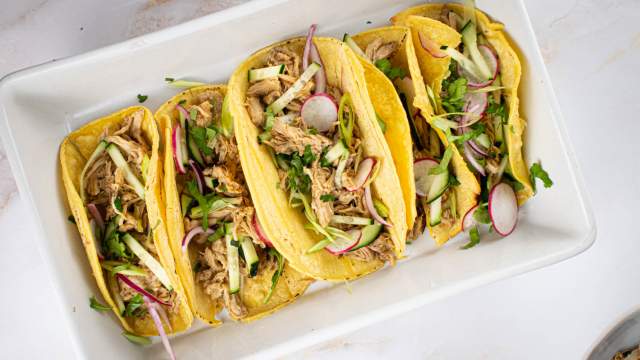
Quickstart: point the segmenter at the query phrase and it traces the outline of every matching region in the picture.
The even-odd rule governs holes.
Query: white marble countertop
[[[556,265],[455,296],[303,351],[295,358],[408,358],[425,359],[574,359],[583,357],[602,333],[622,316],[640,304],[640,273],[637,269],[640,239],[634,223],[640,216],[636,201],[640,200],[640,162],[636,157],[640,152],[637,137],[640,132],[640,101],[635,97],[640,93],[638,65],[640,61],[640,2],[636,0],[526,0],[527,6],[569,130],[594,206],[599,235],[593,247],[577,257]],[[194,18],[243,1],[239,0],[195,0],[191,1],[161,0],[80,0],[0,0],[0,75],[31,65],[80,53]],[[66,332],[59,326],[59,308],[36,249],[31,221],[17,191],[8,162],[0,145],[0,229],[2,240],[0,255],[0,282],[4,285],[0,305],[0,340],[3,358],[74,358]]]

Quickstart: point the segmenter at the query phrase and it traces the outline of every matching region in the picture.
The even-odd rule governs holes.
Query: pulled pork
[[[391,57],[395,53],[399,47],[399,43],[394,41],[385,43],[381,37],[377,37],[368,45],[365,51],[365,55],[374,63],[379,60],[383,59],[387,59]]]
[[[384,262],[389,262],[394,265],[395,261],[394,245],[388,233],[384,232],[374,241],[369,245],[348,253],[345,255],[361,261],[371,261],[377,258]]]
[[[310,146],[312,152],[315,154],[321,153],[324,148],[332,144],[332,140],[320,134],[311,134],[307,133],[302,129],[298,127],[289,125],[277,118],[271,130],[271,139],[265,142],[267,144],[272,147],[276,153],[291,154],[295,152],[303,155],[306,146]]]

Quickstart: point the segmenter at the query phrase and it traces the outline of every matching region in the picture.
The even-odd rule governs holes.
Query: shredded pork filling
[[[347,191],[345,187],[354,187],[357,168],[363,153],[358,126],[354,124],[352,140],[349,149],[349,154],[343,173],[339,175],[337,169],[337,163],[327,164],[322,162],[325,152],[342,138],[337,126],[333,126],[327,131],[320,133],[308,126],[300,114],[300,108],[304,101],[312,95],[315,85],[311,79],[286,107],[283,112],[285,116],[276,116],[270,129],[266,129],[267,136],[260,141],[271,147],[277,157],[284,157],[289,164],[287,169],[278,165],[278,170],[281,188],[308,198],[315,220],[323,228],[331,227],[346,231],[357,227],[347,224],[332,224],[332,216],[337,215],[371,217],[364,203],[364,190]],[[264,129],[266,122],[265,109],[291,87],[303,72],[301,56],[283,47],[277,47],[270,51],[265,66],[285,65],[285,72],[277,77],[265,79],[251,84],[248,89],[245,105],[253,123],[260,128]],[[344,255],[363,261],[378,259],[385,261],[395,261],[394,248],[385,229],[378,239],[367,246]],[[385,44],[381,43],[367,50],[376,59],[388,57],[397,50],[398,43]],[[339,88],[329,85],[326,92],[332,97],[339,104],[343,95]],[[341,176],[338,182],[343,186],[336,184],[336,176]],[[298,161],[302,161],[301,170]],[[347,107],[346,114],[351,110]]]

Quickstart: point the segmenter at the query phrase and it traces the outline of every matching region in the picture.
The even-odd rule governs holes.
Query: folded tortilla
[[[172,132],[174,127],[178,122],[178,111],[175,106],[179,103],[186,107],[193,104],[198,105],[198,97],[206,93],[217,92],[222,98],[226,95],[227,89],[226,85],[207,85],[189,89],[171,98],[156,111],[155,117],[164,136],[164,187],[166,203],[166,214],[170,245],[172,252],[176,259],[176,270],[184,286],[191,308],[197,317],[213,326],[221,325],[221,321],[216,318],[217,314],[225,307],[229,307],[228,302],[216,301],[206,294],[203,288],[195,279],[194,262],[198,254],[193,245],[189,247],[188,253],[182,252],[182,240],[185,234],[184,219],[182,215],[181,203],[176,180],[176,173],[172,143]],[[253,277],[243,275],[239,295],[248,312],[246,316],[237,319],[231,311],[229,315],[234,319],[249,322],[268,315],[287,305],[303,294],[307,287],[312,283],[312,279],[296,271],[285,261],[284,269],[269,301],[264,303],[272,284],[272,277],[277,268],[265,269],[259,268],[257,275]]]
[[[400,45],[390,59],[392,66],[402,69],[410,77],[415,95],[413,105],[423,116],[418,117],[413,114],[407,114],[393,84],[387,76],[382,72],[368,59],[359,58],[364,69],[368,92],[377,113],[385,122],[387,129],[385,136],[391,150],[402,183],[407,213],[408,228],[412,229],[416,211],[416,198],[413,165],[414,159],[412,155],[413,149],[408,115],[415,116],[416,127],[424,125],[419,122],[432,118],[434,111],[429,101],[425,84],[418,62],[411,33],[407,27],[397,26],[391,26],[369,30],[355,35],[353,39],[362,50],[366,49],[375,39],[383,39],[384,43],[399,42]],[[452,224],[442,223],[433,227],[426,222],[431,235],[439,246],[460,232],[463,217],[467,211],[476,205],[480,187],[474,175],[469,169],[454,145],[452,160],[453,171],[460,184],[455,187],[456,203],[456,221]],[[443,151],[450,144],[443,132],[436,127],[432,127],[440,139]],[[423,135],[425,131],[417,131]],[[425,122],[424,126],[429,127]]]
[[[284,47],[301,55],[305,44],[305,38],[295,38],[266,47],[253,54],[235,70],[229,81],[228,106],[225,116],[233,119],[243,168],[259,215],[263,222],[263,229],[273,241],[275,248],[288,259],[291,265],[299,271],[317,279],[336,281],[352,280],[380,269],[385,263],[377,258],[370,261],[359,261],[347,256],[335,256],[323,250],[308,255],[307,250],[323,238],[304,227],[307,220],[300,209],[290,207],[288,192],[278,186],[280,181],[277,170],[267,147],[259,144],[257,138],[261,130],[254,125],[245,106],[246,94],[250,84],[247,75],[250,69],[263,67],[272,48]],[[375,156],[381,163],[380,171],[372,184],[372,192],[389,210],[389,219],[393,226],[389,230],[396,258],[402,258],[406,241],[407,223],[401,186],[389,148],[376,121],[375,111],[369,99],[363,70],[356,56],[347,46],[335,39],[316,37],[314,43],[320,55],[328,84],[339,87],[341,91],[350,93],[363,143],[364,156]]]
[[[534,194],[526,164],[523,158],[523,137],[527,122],[519,114],[519,103],[518,92],[522,71],[522,67],[517,54],[504,33],[502,24],[492,22],[483,12],[476,10],[477,25],[497,54],[499,59],[499,69],[508,106],[508,121],[509,131],[505,131],[507,145],[509,156],[509,163],[513,176],[523,187],[516,192],[519,205],[521,205]],[[443,22],[436,20],[444,9],[452,10],[460,16],[464,16],[464,6],[457,4],[426,4],[407,9],[391,18],[393,23],[410,27],[413,35],[413,40],[420,68],[427,84],[432,88],[435,94],[439,94],[442,88],[442,84],[448,73],[451,58],[435,58],[421,47],[418,35],[422,31],[438,44],[456,48],[461,43],[461,34]],[[437,109],[437,113],[442,113],[443,109]]]
[[[93,121],[68,135],[61,144],[60,151],[61,172],[68,199],[69,206],[76,223],[95,279],[103,298],[112,309],[124,328],[128,331],[141,336],[154,336],[158,333],[150,316],[127,318],[120,314],[106,282],[106,275],[101,266],[97,248],[98,243],[90,226],[89,215],[81,197],[80,180],[82,170],[101,140],[101,136],[107,128],[112,132],[118,128],[126,117],[141,110],[144,114],[142,124],[142,134],[152,145],[144,189],[145,193],[145,201],[148,217],[148,224],[152,228],[153,240],[159,261],[168,275],[171,284],[176,294],[176,310],[169,312],[169,319],[173,332],[180,332],[190,327],[193,319],[181,284],[175,273],[175,263],[169,247],[168,238],[164,218],[164,207],[162,200],[160,175],[159,142],[158,131],[151,112],[143,106],[133,106]]]

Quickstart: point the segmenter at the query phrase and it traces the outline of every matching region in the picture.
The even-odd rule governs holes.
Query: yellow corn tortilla
[[[247,74],[250,69],[263,67],[270,50],[275,47],[285,47],[301,55],[305,42],[305,38],[295,38],[263,48],[252,55],[236,69],[229,81],[228,106],[223,116],[233,119],[243,169],[246,175],[248,184],[256,205],[256,210],[263,222],[263,229],[270,238],[278,251],[286,257],[295,269],[316,279],[335,281],[351,280],[378,270],[385,264],[379,260],[363,262],[344,256],[335,256],[325,251],[309,254],[305,252],[323,238],[304,228],[307,221],[301,211],[289,206],[287,191],[279,188],[279,179],[276,167],[272,160],[267,147],[259,145],[257,138],[260,130],[253,124],[245,107],[246,93],[249,86]],[[373,194],[386,205],[390,212],[390,232],[397,258],[403,257],[407,230],[405,210],[400,182],[395,170],[391,154],[375,117],[375,111],[369,100],[363,70],[356,56],[346,45],[335,39],[316,37],[314,42],[322,58],[328,84],[337,85],[344,92],[350,93],[362,136],[364,155],[376,157],[381,163],[380,172],[372,184]]]
[[[396,162],[396,167],[401,179],[407,208],[411,207],[413,217],[408,225],[412,229],[416,211],[416,199],[413,164],[411,135],[407,115],[393,84],[382,72],[366,59],[359,59],[365,70],[368,91],[376,111],[385,121],[387,125],[386,139]],[[421,72],[412,40],[412,35],[408,28],[399,26],[391,26],[370,30],[353,36],[354,41],[364,50],[375,38],[382,38],[384,42],[399,41],[402,45],[391,59],[392,66],[404,69],[411,78],[415,94],[413,105],[422,113],[425,119],[432,118],[433,110],[428,99],[426,87]],[[477,203],[476,197],[480,192],[480,187],[476,178],[466,165],[457,148],[453,147],[452,163],[455,175],[461,184],[455,188],[457,214],[455,223],[450,226],[443,223],[434,227],[429,227],[430,234],[440,246],[461,231],[462,217]],[[439,129],[434,127],[445,148],[449,145],[445,135]]]
[[[176,261],[176,270],[184,286],[191,308],[197,317],[213,326],[218,326],[222,322],[215,317],[225,306],[222,301],[214,302],[195,281],[192,262],[197,256],[197,252],[194,247],[189,247],[189,254],[183,253],[181,244],[185,233],[180,198],[177,187],[175,165],[173,157],[172,136],[173,126],[178,123],[179,116],[175,106],[183,100],[187,105],[196,103],[199,94],[210,91],[217,92],[224,97],[228,88],[224,85],[204,85],[186,90],[170,99],[156,111],[155,117],[164,135],[164,185],[166,204],[166,215],[170,246]],[[244,277],[239,295],[247,309],[248,315],[238,320],[249,322],[270,314],[292,302],[306,290],[312,280],[290,267],[286,262],[281,276],[268,303],[263,303],[271,287],[271,281],[275,268],[271,271],[259,271],[257,277]]]
[[[534,194],[526,164],[523,158],[523,137],[527,122],[519,114],[519,106],[518,89],[520,82],[522,70],[519,58],[503,32],[504,25],[492,22],[483,12],[476,10],[477,25],[479,29],[496,52],[499,59],[499,69],[509,114],[507,122],[509,128],[505,132],[509,157],[509,164],[513,175],[524,187],[517,192],[518,203],[521,205]],[[459,16],[464,16],[464,6],[457,4],[426,4],[408,9],[392,17],[392,23],[409,26],[414,37],[413,39],[420,67],[427,83],[431,86],[435,94],[439,94],[441,89],[443,80],[448,76],[449,57],[438,59],[433,57],[421,47],[418,36],[418,32],[423,32],[440,45],[457,47],[461,41],[461,35],[454,29],[436,19],[445,7],[456,12]]]
[[[139,319],[128,319],[121,316],[109,291],[99,260],[96,246],[97,242],[91,229],[88,214],[80,195],[80,176],[85,164],[99,143],[101,134],[107,128],[114,132],[129,114],[139,111],[144,111],[142,130],[143,134],[152,145],[151,153],[145,186],[145,202],[147,209],[149,226],[153,227],[153,240],[160,262],[166,271],[174,290],[177,294],[176,300],[177,312],[168,312],[170,322],[174,332],[180,332],[190,327],[193,319],[181,284],[175,273],[175,263],[169,247],[164,218],[164,207],[162,200],[160,176],[159,141],[158,131],[151,112],[143,106],[133,106],[94,121],[69,134],[61,144],[60,151],[61,172],[70,208],[76,222],[96,282],[103,297],[127,331],[143,336],[154,336],[158,334],[153,322],[149,316]]]

